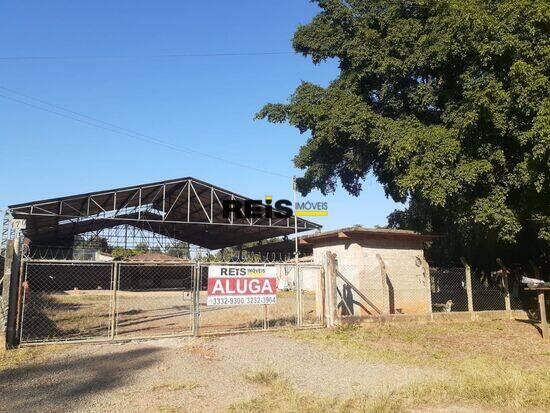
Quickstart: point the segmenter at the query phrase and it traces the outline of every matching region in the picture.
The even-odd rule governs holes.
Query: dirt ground
[[[229,410],[233,412],[376,412],[512,412],[521,411],[550,412],[550,342],[541,338],[537,324],[524,320],[495,320],[477,322],[405,323],[346,325],[336,329],[285,330],[226,336],[154,340],[113,344],[53,345],[23,348],[0,354],[0,411],[83,412],[213,412]]]
[[[43,346],[44,351],[50,352],[46,360],[14,367],[0,372],[0,411],[85,412],[114,411],[225,411],[232,403],[257,397],[261,394],[262,386],[245,380],[246,373],[274,369],[300,391],[327,396],[350,397],[359,390],[373,393],[395,389],[412,382],[427,379],[437,373],[429,370],[383,363],[361,362],[340,357],[280,332],[276,333],[256,333],[208,338],[170,339],[119,344],[65,346],[61,350]]]

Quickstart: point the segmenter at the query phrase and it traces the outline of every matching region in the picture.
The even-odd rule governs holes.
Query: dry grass
[[[348,357],[356,357],[364,360],[434,368],[441,372],[441,378],[409,386],[391,394],[363,395],[347,400],[336,400],[333,404],[316,397],[293,394],[283,400],[289,407],[298,405],[307,411],[315,412],[332,411],[381,411],[394,412],[429,406],[469,405],[502,411],[530,410],[535,411],[548,411],[550,404],[550,345],[542,340],[532,326],[519,322],[496,321],[492,322],[418,325],[414,324],[377,325],[365,327],[350,325],[334,330],[321,330],[294,332],[294,336],[316,343],[329,350],[338,352]],[[253,404],[257,411],[262,411],[266,402],[255,399],[233,407],[238,411],[246,411]],[[280,395],[271,392],[268,396],[280,399]]]
[[[500,411],[547,411],[550,404],[550,396],[548,392],[549,372],[524,372],[504,365],[490,366],[485,361],[475,360],[463,368],[462,374],[444,379],[412,385],[391,393],[373,394],[362,394],[346,399],[323,397],[297,392],[289,382],[273,372],[258,372],[253,374],[250,381],[267,386],[267,390],[257,397],[231,405],[229,410],[233,412],[366,412],[403,412],[415,409],[422,410],[427,407],[436,407],[443,408],[451,406],[463,411],[466,407]]]
[[[190,382],[181,382],[165,383],[153,386],[151,391],[168,391],[189,390],[193,390],[198,388],[205,387],[194,380]]]
[[[17,367],[22,365],[41,362],[48,360],[53,354],[67,348],[67,345],[55,345],[35,347],[27,347],[5,350],[5,346],[3,340],[0,343],[0,372]]]
[[[159,413],[181,413],[182,411],[183,410],[170,406],[160,406],[157,408]]]
[[[185,345],[185,350],[190,353],[207,360],[220,360],[221,358],[220,356],[212,346],[208,345],[208,338],[195,338],[189,343]]]
[[[248,372],[244,374],[245,380],[249,382],[254,384],[267,385],[273,385],[280,378],[278,373],[272,367],[268,367],[268,368],[261,370]]]
[[[246,380],[266,387],[258,396],[248,400],[232,404],[228,410],[233,413],[304,412],[312,413],[321,412],[393,412],[398,411],[403,406],[399,400],[394,400],[393,395],[374,398],[359,396],[349,399],[341,399],[330,397],[321,397],[310,394],[297,392],[290,382],[271,369],[251,373],[251,379]]]
[[[550,367],[550,343],[541,339],[540,334],[532,325],[519,321],[510,321],[496,320],[494,321],[455,323],[433,323],[421,325],[414,323],[399,323],[383,325],[375,324],[360,326],[356,324],[345,325],[335,330],[317,330],[297,331],[293,334],[298,338],[314,342],[332,351],[337,350],[345,355],[356,356],[369,361],[380,361],[426,367],[433,367],[447,369],[459,366],[473,357],[486,359],[490,362],[504,362],[523,369],[529,369],[545,366]]]

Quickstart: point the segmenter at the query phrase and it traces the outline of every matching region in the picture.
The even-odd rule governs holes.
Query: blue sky
[[[301,174],[293,167],[292,158],[307,138],[292,127],[253,120],[254,115],[264,103],[285,101],[302,80],[325,85],[338,74],[335,61],[316,66],[308,59],[293,53],[255,56],[165,57],[161,55],[266,52],[290,52],[292,35],[297,25],[307,23],[317,12],[316,6],[305,0],[223,2],[219,1],[184,2],[108,1],[79,2],[50,0],[44,1],[4,2],[0,9],[0,94],[50,110],[58,110],[1,88],[7,88],[162,140],[185,150],[178,151],[97,128],[13,101],[0,96],[0,208],[13,203],[187,176],[193,176],[251,197],[262,197],[268,193],[277,198],[292,197],[290,179],[266,174],[188,152],[187,148],[283,175]],[[315,219],[327,229],[359,224],[367,226],[384,225],[388,214],[399,205],[386,198],[382,189],[373,177],[368,177],[361,197],[352,197],[342,189],[324,199],[319,193],[312,193],[307,199],[329,201],[329,217]],[[59,57],[55,59],[2,60],[3,57]]]

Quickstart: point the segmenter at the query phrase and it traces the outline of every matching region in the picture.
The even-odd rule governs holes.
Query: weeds
[[[0,371],[12,368],[33,362],[41,362],[46,360],[56,352],[67,347],[65,345],[56,345],[46,346],[28,347],[18,348],[10,350],[5,350],[3,343],[0,343]]]
[[[198,383],[193,381],[194,382],[185,382],[169,383],[165,383],[157,385],[152,388],[153,391],[157,391],[162,390],[168,391],[189,390],[193,390],[204,386]]]
[[[171,406],[159,406],[158,409],[159,413],[179,413],[177,412],[181,411],[176,408]]]
[[[368,361],[385,362],[425,367],[432,367],[446,369],[460,367],[464,361],[474,357],[485,357],[496,362],[504,360],[523,369],[537,368],[541,362],[547,364],[550,360],[539,357],[548,353],[549,348],[532,327],[520,322],[508,322],[493,321],[487,322],[445,324],[441,323],[424,325],[408,324],[369,325],[364,327],[354,324],[341,326],[335,330],[316,330],[293,332],[297,338],[313,342],[332,351],[337,351],[346,356],[358,357]]]
[[[452,376],[448,379],[440,379],[411,385],[390,393],[358,395],[347,399],[323,397],[297,392],[289,382],[271,370],[263,370],[246,376],[248,381],[266,386],[267,390],[258,397],[231,405],[229,410],[234,413],[257,412],[285,412],[289,411],[317,413],[326,412],[372,412],[393,413],[426,407],[455,405],[459,406],[474,405],[489,409],[497,409],[507,411],[546,409],[550,404],[550,371],[544,370],[525,372],[505,364],[495,365],[483,359],[475,359],[465,365],[461,374]]]
[[[270,367],[263,370],[248,372],[244,374],[245,380],[249,382],[254,384],[269,385],[273,385],[280,378],[278,373],[271,367]]]
[[[509,410],[546,410],[550,404],[550,369],[545,355],[548,347],[529,327],[518,322],[494,322],[418,325],[390,325],[361,327],[357,325],[342,326],[334,330],[312,331],[293,333],[297,336],[348,356],[374,361],[379,361],[437,369],[442,378],[410,385],[390,394],[358,396],[338,403],[335,410],[368,412],[372,411],[393,412],[426,406],[473,405],[490,409]],[[325,411],[316,407],[310,411]]]
[[[211,347],[201,342],[197,342],[186,346],[186,350],[192,354],[207,360],[219,360],[220,358],[219,354]]]

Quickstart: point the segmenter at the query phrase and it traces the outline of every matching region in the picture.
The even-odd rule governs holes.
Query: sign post
[[[207,306],[213,306],[236,305],[268,305],[276,303],[277,282],[276,267],[256,266],[220,265],[210,265],[208,272],[208,287]]]

